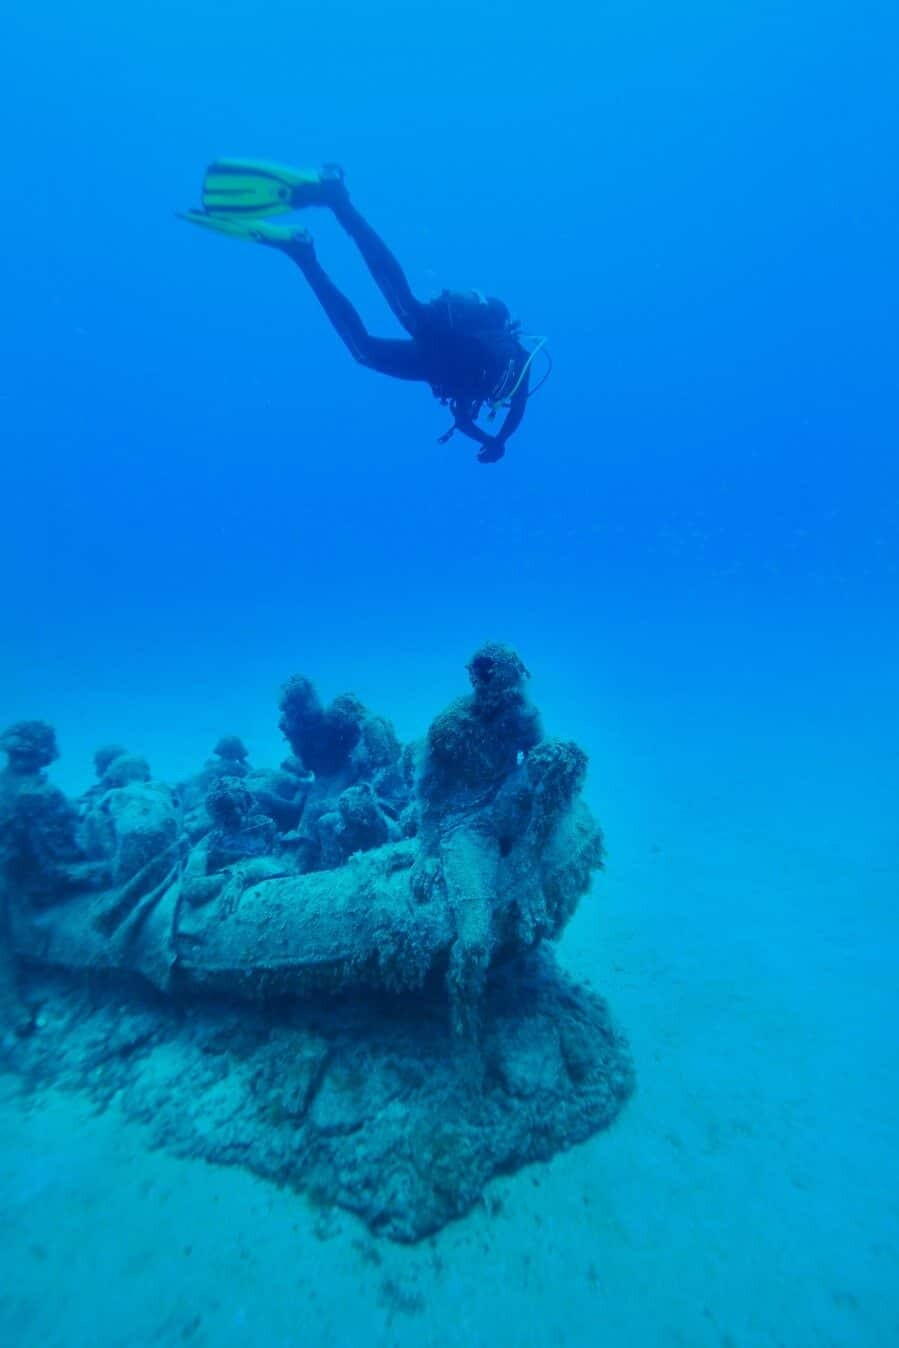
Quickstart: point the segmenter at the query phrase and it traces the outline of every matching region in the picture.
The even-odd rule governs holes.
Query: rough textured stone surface
[[[35,1087],[50,1083],[85,1090],[103,1105],[114,1098],[127,1115],[148,1125],[155,1142],[180,1155],[246,1166],[263,1176],[297,1188],[318,1204],[337,1205],[358,1214],[374,1232],[399,1241],[414,1242],[459,1217],[481,1198],[490,1177],[539,1161],[611,1124],[632,1090],[634,1078],[626,1045],[614,1029],[601,999],[566,978],[546,951],[494,968],[487,982],[481,1040],[477,1045],[453,1035],[439,985],[399,1008],[393,1001],[324,1000],[260,1010],[207,1000],[180,1005],[149,995],[137,984],[85,984],[39,970],[28,975],[27,995],[38,1008],[38,1027],[29,1037],[5,1039],[6,1060]]]
[[[15,1066],[32,1080],[76,1085],[148,1122],[157,1141],[182,1153],[242,1165],[359,1213],[374,1231],[412,1241],[467,1211],[492,1175],[551,1155],[610,1123],[633,1086],[629,1060],[601,1001],[560,974],[546,944],[559,937],[602,864],[602,834],[581,794],[588,760],[576,743],[547,738],[528,694],[528,671],[514,650],[487,642],[467,665],[472,691],[437,716],[421,744],[401,746],[389,724],[348,693],[323,706],[311,682],[298,674],[283,688],[281,726],[293,752],[276,770],[253,767],[242,740],[225,735],[199,773],[174,788],[151,778],[147,761],[112,744],[97,752],[97,781],[80,799],[66,799],[45,771],[58,753],[53,729],[44,721],[19,722],[0,737],[8,762],[0,774],[0,1037]]]

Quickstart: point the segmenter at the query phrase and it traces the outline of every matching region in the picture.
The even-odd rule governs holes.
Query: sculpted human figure
[[[173,789],[152,779],[147,762],[112,745],[97,755],[98,783],[78,802],[69,801],[47,781],[45,769],[57,754],[53,730],[39,721],[12,726],[1,742],[9,760],[2,787],[6,966],[17,956],[70,968],[119,969],[141,975],[163,991],[194,987],[233,993],[256,1000],[355,988],[410,994],[436,979],[444,981],[452,1025],[459,1034],[475,1034],[486,975],[493,961],[559,935],[602,860],[600,833],[580,795],[587,761],[577,745],[544,738],[539,715],[527,696],[528,672],[514,651],[488,642],[467,665],[472,690],[436,717],[423,743],[403,751],[390,725],[348,694],[323,707],[309,681],[296,675],[283,689],[281,725],[293,753],[275,773],[251,768],[242,742],[227,736],[198,778]]]

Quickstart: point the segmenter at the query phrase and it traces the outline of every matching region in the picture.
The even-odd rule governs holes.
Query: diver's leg
[[[400,263],[384,242],[351,202],[345,185],[342,171],[336,166],[327,166],[323,171],[321,203],[330,207],[341,226],[356,244],[376,284],[401,325],[414,337],[418,331],[419,319],[423,306],[414,296]]]
[[[368,368],[403,379],[426,381],[428,377],[421,352],[414,342],[407,340],[390,340],[373,337],[367,331],[355,307],[333,282],[318,262],[311,239],[298,231],[290,241],[279,245],[281,249],[300,268],[336,331],[356,361]]]

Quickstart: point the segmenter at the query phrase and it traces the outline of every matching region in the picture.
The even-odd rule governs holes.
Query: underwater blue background
[[[70,790],[88,785],[95,745],[120,740],[169,779],[196,767],[222,732],[241,733],[257,760],[277,759],[277,687],[295,669],[310,674],[326,696],[350,687],[411,737],[464,685],[464,661],[484,637],[519,648],[551,732],[575,737],[592,752],[591,794],[609,836],[609,892],[629,926],[675,944],[682,922],[719,921],[689,969],[713,966],[734,932],[749,931],[786,985],[804,969],[798,1019],[851,986],[852,1030],[833,1030],[862,1081],[893,1051],[895,947],[899,546],[897,15],[895,4],[518,4],[209,3],[50,3],[0,15],[4,140],[0,263],[6,320],[0,332],[0,562],[3,646],[0,721],[43,716],[56,724],[63,756],[53,777]],[[282,257],[189,228],[174,213],[197,203],[204,165],[220,154],[306,165],[341,161],[355,202],[396,250],[420,296],[472,286],[505,299],[529,332],[548,335],[555,367],[499,465],[478,466],[471,442],[435,443],[449,419],[426,389],[390,381],[354,366],[297,273]],[[351,246],[324,212],[309,214],[320,257],[379,334],[399,334]],[[825,923],[833,950],[858,954],[854,974],[807,966],[807,934]],[[874,1329],[803,1337],[800,1307],[787,1343],[882,1343],[892,1304]],[[823,1089],[822,1118],[832,1109],[844,1156],[859,1124]],[[895,1081],[879,1080],[871,1117],[895,1114]],[[640,1080],[663,1070],[634,1029]],[[627,1029],[639,1024],[640,1002],[612,997]],[[835,1234],[851,1217],[838,1194],[828,1209]],[[762,1224],[789,1220],[774,1200]],[[630,988],[656,977],[637,963]],[[661,848],[666,872],[648,874]]]

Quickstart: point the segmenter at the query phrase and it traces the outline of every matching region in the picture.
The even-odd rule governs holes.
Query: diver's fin
[[[315,171],[302,171],[262,161],[221,159],[211,164],[207,170],[202,191],[202,206],[208,213],[245,218],[262,218],[281,213],[288,213],[302,206],[318,204],[321,199],[323,176]]]
[[[243,239],[250,242],[255,242],[256,227],[259,222],[252,220],[235,219],[229,216],[213,215],[201,210],[192,209],[177,213],[178,218],[194,224],[234,238]]]
[[[211,214],[201,210],[193,209],[178,213],[178,218],[221,234],[254,243],[277,247],[289,245],[312,247],[312,237],[307,230],[291,226],[278,226],[259,219],[234,218],[226,215]]]

